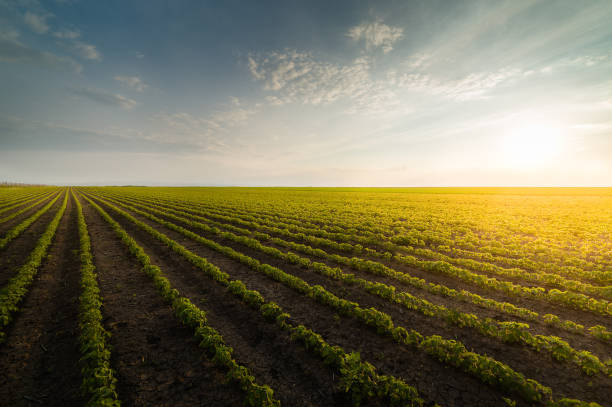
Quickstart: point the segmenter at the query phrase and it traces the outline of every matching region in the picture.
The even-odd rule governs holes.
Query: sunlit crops
[[[0,337],[8,354],[27,351],[15,344],[22,325],[37,311],[31,298],[49,285],[44,273],[55,269],[44,256],[60,247],[80,254],[71,271],[80,279],[79,287],[49,290],[51,311],[59,297],[74,297],[75,318],[45,329],[75,330],[74,351],[81,356],[80,366],[66,366],[83,385],[84,401],[99,405],[184,404],[232,405],[241,400],[250,405],[546,405],[578,405],[592,401],[605,406],[612,391],[611,345],[612,281],[612,189],[496,188],[334,189],[320,188],[181,188],[109,187],[101,188],[16,188],[0,190],[1,249],[20,262],[1,260]],[[30,348],[49,348],[44,335],[26,339]],[[190,352],[206,366],[206,374],[186,362]],[[13,382],[23,380],[21,367],[12,362],[10,369]],[[73,240],[66,237],[69,224],[74,224]],[[23,398],[19,385],[9,396]]]

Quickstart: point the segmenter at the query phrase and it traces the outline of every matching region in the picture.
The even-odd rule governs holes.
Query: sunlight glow
[[[510,129],[502,140],[502,149],[506,164],[514,168],[521,169],[526,169],[538,167],[554,162],[563,150],[565,138],[564,132],[560,126],[556,126],[546,122],[528,121]]]

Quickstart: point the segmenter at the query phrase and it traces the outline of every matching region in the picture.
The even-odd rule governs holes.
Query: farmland
[[[489,406],[610,405],[612,387],[612,188],[336,188],[0,187],[0,400],[11,406],[44,405],[308,406],[391,405]]]

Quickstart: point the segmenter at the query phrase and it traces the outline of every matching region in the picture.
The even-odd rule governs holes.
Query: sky
[[[170,1],[0,0],[0,181],[81,185],[397,186],[612,186],[612,1],[576,1],[462,1]]]

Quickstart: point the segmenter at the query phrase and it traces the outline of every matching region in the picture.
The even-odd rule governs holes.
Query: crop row
[[[254,236],[266,239],[272,239],[274,242],[298,251],[324,258],[327,258],[338,263],[347,265],[359,270],[390,277],[402,282],[428,291],[435,294],[454,298],[525,319],[534,321],[539,320],[545,323],[550,324],[571,332],[589,333],[601,340],[608,341],[612,340],[612,334],[605,327],[597,326],[585,330],[584,326],[568,320],[562,320],[557,316],[550,314],[540,316],[533,311],[515,306],[506,302],[503,303],[474,294],[464,290],[458,291],[442,285],[428,283],[424,280],[411,276],[407,273],[401,273],[381,263],[362,259],[356,257],[350,258],[335,254],[328,254],[320,248],[314,249],[309,246],[276,238],[260,232],[253,232]],[[200,212],[200,216],[185,212],[175,210],[166,205],[164,209],[168,212],[174,212],[186,216],[212,223],[218,226],[244,234],[250,233],[250,230],[236,227],[226,223],[222,224],[210,219],[206,213]],[[288,235],[297,240],[313,241],[302,234],[296,235],[277,228],[269,227],[265,229],[278,235]],[[429,270],[425,266],[436,265],[445,263],[418,263],[414,265]],[[235,221],[231,216],[224,216],[225,222],[243,224],[243,222]],[[337,247],[338,243],[325,241],[324,247],[332,246]],[[320,247],[321,238],[314,238],[314,245]]]
[[[73,191],[70,191],[77,208],[77,212],[80,246],[81,276],[81,286],[79,322],[80,332],[79,340],[80,344],[83,382],[82,386],[84,393],[88,395],[87,406],[92,407],[96,406],[117,407],[121,405],[116,392],[116,375],[110,364],[111,350],[108,341],[111,334],[103,327],[103,317],[101,309],[103,304],[97,280],[91,249],[91,243],[81,204]]]
[[[245,304],[259,310],[268,322],[275,322],[282,329],[290,332],[292,339],[301,343],[309,350],[324,360],[326,364],[336,369],[341,376],[343,389],[351,395],[357,405],[363,399],[374,395],[388,399],[392,404],[419,405],[423,403],[416,390],[395,377],[378,374],[373,366],[360,360],[359,354],[348,354],[339,347],[330,345],[319,335],[302,325],[295,325],[289,322],[290,316],[279,306],[272,302],[266,302],[259,292],[247,289],[240,280],[230,280],[229,275],[164,235],[151,228],[115,206],[105,203],[113,210],[128,219],[176,252],[184,257],[216,282],[228,288],[229,292],[236,296]],[[149,259],[144,252],[119,225],[93,201],[85,197],[113,227],[145,267],[158,277],[158,288],[162,288],[170,298],[179,298],[176,290],[171,289],[169,281],[161,276],[161,271],[156,266],[152,266]],[[212,328],[195,330],[212,337],[202,339],[202,344],[219,343],[220,337],[218,333],[209,333]],[[195,314],[204,316],[204,312],[194,306],[185,298],[179,302],[191,304],[187,315]],[[227,357],[231,357],[231,348],[228,348]]]
[[[41,216],[50,209],[52,205],[56,202],[61,195],[61,193],[58,193],[55,198],[48,203],[42,208],[36,212],[8,231],[6,233],[4,237],[0,239],[0,250],[4,248],[13,240],[18,236],[34,222]]]
[[[0,223],[3,223],[8,221],[25,212],[35,206],[39,204],[49,197],[50,194],[48,194],[39,199],[40,200],[35,200],[35,202],[8,215],[2,218],[0,218]],[[29,200],[28,203],[30,202]]]
[[[344,273],[341,269],[330,267],[323,263],[313,262],[306,258],[290,252],[286,253],[275,248],[263,245],[259,240],[219,230],[188,218],[179,216],[148,206],[136,203],[136,206],[145,209],[149,212],[174,220],[219,236],[220,237],[238,243],[274,257],[302,267],[330,278],[349,284],[358,286],[368,292],[391,302],[400,304],[407,308],[428,316],[436,317],[456,326],[471,328],[484,335],[495,338],[507,343],[518,343],[536,350],[549,352],[557,361],[574,361],[585,373],[590,375],[601,372],[612,375],[612,360],[603,363],[594,355],[587,351],[577,351],[566,342],[556,336],[534,335],[528,332],[529,325],[516,322],[498,322],[489,318],[481,319],[473,314],[468,314],[437,305],[404,292],[397,293],[394,286],[358,278],[351,274]],[[146,216],[146,212],[141,211],[130,205],[121,205]],[[207,246],[219,250],[219,248],[207,242]],[[114,202],[121,204],[118,200],[108,199]]]
[[[6,339],[6,334],[5,330],[11,321],[14,313],[18,310],[18,305],[29,289],[30,285],[38,271],[40,265],[48,250],[67,205],[68,194],[65,190],[63,202],[52,221],[48,225],[46,229],[37,242],[36,246],[29,255],[24,265],[19,268],[15,276],[10,279],[6,286],[0,290],[0,344]],[[53,202],[60,196],[59,194]]]
[[[420,349],[440,361],[454,366],[478,378],[483,382],[519,396],[529,402],[552,401],[551,389],[523,376],[506,365],[489,357],[468,351],[463,344],[454,340],[447,340],[437,335],[425,337],[416,331],[395,326],[390,316],[373,308],[363,309],[356,303],[345,300],[336,296],[320,286],[311,286],[302,280],[270,265],[261,263],[228,247],[220,245],[174,224],[124,204],[127,208],[188,237],[248,266],[254,270],[260,272],[318,302],[334,309],[342,315],[351,316],[373,328],[381,335],[391,337],[398,343]],[[172,245],[179,245],[156,230],[106,201],[106,205],[155,237]]]
[[[304,232],[292,232],[287,229],[255,222],[241,221],[241,225],[282,235],[301,241],[343,252],[354,254],[364,254],[375,257],[399,262],[425,271],[432,272],[454,278],[485,288],[494,290],[508,294],[529,298],[542,299],[571,308],[588,311],[603,315],[612,315],[612,305],[606,300],[599,300],[582,294],[554,289],[547,290],[541,287],[528,287],[518,284],[493,278],[461,268],[455,266],[445,260],[422,260],[411,255],[393,254],[389,252],[381,252],[364,247],[360,244],[355,245],[347,242],[339,242],[326,238],[316,237]],[[510,274],[514,278],[519,278],[527,280],[537,279],[536,274],[517,269],[510,271],[503,269],[505,274]],[[231,221],[231,217],[224,215],[213,215],[206,214],[206,216]],[[598,293],[605,294],[610,291],[609,287],[590,287],[599,289]],[[579,285],[584,283],[574,282]],[[572,287],[577,287],[574,283]]]
[[[265,385],[259,385],[255,382],[255,378],[250,374],[247,368],[237,363],[232,356],[233,350],[225,344],[220,334],[207,323],[206,313],[194,305],[188,298],[180,296],[178,290],[174,289],[158,267],[152,264],[149,257],[139,245],[98,205],[87,197],[83,196],[98,212],[102,217],[112,228],[116,234],[128,248],[130,252],[138,261],[142,267],[142,271],[152,279],[157,289],[166,302],[170,304],[175,314],[183,324],[191,328],[200,342],[200,346],[210,354],[214,363],[227,369],[229,378],[239,384],[241,388],[246,394],[246,400],[252,406],[275,406],[279,404],[274,398],[272,389]]]
[[[529,272],[519,268],[505,268],[494,264],[463,257],[451,256],[423,247],[417,247],[424,245],[417,243],[423,241],[417,236],[405,236],[392,238],[388,241],[380,234],[372,234],[364,237],[340,232],[327,232],[319,228],[308,228],[301,225],[293,225],[277,221],[268,221],[251,216],[241,218],[258,226],[262,225],[278,227],[296,234],[304,233],[310,236],[315,236],[343,243],[351,244],[353,253],[360,253],[365,250],[370,254],[380,257],[382,252],[364,249],[363,247],[374,247],[387,252],[400,254],[405,253],[417,255],[422,258],[439,260],[460,266],[473,271],[484,272],[504,277],[545,284],[550,284],[565,289],[581,293],[600,296],[606,299],[612,299],[612,286],[602,287],[566,278],[558,274],[545,272],[541,269],[537,272]],[[612,277],[612,272],[606,271],[600,273],[589,271],[580,271],[574,270],[572,274],[576,277],[589,279],[599,275],[604,282],[607,277]],[[459,252],[457,248],[453,253],[466,255],[471,254],[464,250]],[[484,261],[485,253],[479,253],[474,256],[481,254]],[[207,210],[209,215],[215,211]]]
[[[286,219],[279,215],[266,215],[259,213],[255,214],[243,212],[239,217],[247,221],[264,223],[282,227],[290,231],[297,233],[303,232],[318,237],[323,237],[342,242],[356,243],[378,248],[385,251],[398,252],[409,251],[428,258],[435,258],[447,261],[477,271],[485,271],[507,277],[520,277],[528,281],[552,284],[590,294],[612,296],[612,288],[599,287],[562,277],[561,275],[606,284],[612,283],[612,272],[608,270],[597,271],[580,269],[574,266],[556,267],[552,264],[547,262],[536,262],[525,257],[518,258],[495,255],[485,251],[472,251],[456,247],[455,242],[449,239],[432,242],[431,235],[417,229],[411,229],[409,233],[393,236],[387,236],[379,230],[372,231],[362,228],[360,232],[353,228],[348,229],[341,226],[335,226],[327,227],[303,220]],[[215,206],[205,206],[208,213],[223,215],[230,212],[237,216],[237,211],[233,209],[223,211]],[[521,268],[536,272],[528,274],[522,272]],[[512,267],[511,269],[498,266],[495,262]],[[429,249],[427,242],[436,250]],[[510,253],[514,256],[519,256],[519,253]],[[476,258],[481,262],[470,261]],[[191,206],[198,206],[194,202]]]
[[[0,214],[4,213],[15,208],[23,205],[40,199],[41,198],[45,198],[51,195],[52,191],[47,193],[43,193],[37,194],[32,197],[28,197],[25,199],[20,200],[16,204],[14,201],[8,206],[0,210]],[[13,217],[18,215],[11,216],[14,214],[3,217],[5,218],[0,218],[0,223],[6,222],[6,221],[10,220],[9,216]],[[22,211],[18,213],[22,213]]]
[[[417,211],[405,211],[400,214],[388,207],[382,212],[373,213],[372,208],[366,206],[361,212],[351,214],[351,220],[345,217],[349,214],[345,211],[339,213],[333,203],[315,212],[302,209],[312,206],[310,201],[307,205],[287,207],[286,199],[274,207],[268,199],[265,205],[257,205],[256,210],[235,202],[230,203],[226,201],[204,204],[200,198],[197,203],[191,201],[190,205],[206,206],[210,211],[223,207],[228,211],[234,213],[254,213],[258,216],[265,214],[278,219],[290,220],[298,225],[309,224],[318,229],[323,228],[334,231],[347,231],[357,234],[374,234],[377,241],[392,237],[419,245],[463,247],[476,253],[489,252],[493,255],[524,259],[531,258],[538,264],[537,272],[544,266],[550,271],[556,272],[554,264],[565,258],[569,268],[562,266],[560,270],[572,272],[584,267],[593,270],[602,269],[603,258],[596,262],[588,261],[574,257],[566,259],[567,252],[572,252],[571,247],[563,246],[544,258],[540,255],[555,242],[547,242],[547,246],[528,246],[524,240],[516,241],[520,231],[511,227],[512,234],[499,228],[499,224],[507,224],[508,218],[502,218],[488,233],[494,232],[496,239],[504,239],[481,243],[482,232],[471,233],[464,223],[473,224],[473,218],[478,212],[470,212],[468,219],[456,219],[457,213],[453,212],[453,217],[446,219],[425,219],[413,216],[422,213],[432,216],[429,207],[419,207]],[[462,240],[452,236],[459,231],[463,231],[470,235],[472,240]],[[173,193],[168,200],[175,201],[179,198]],[[351,207],[358,206],[353,199]],[[249,201],[249,205],[261,203]],[[555,228],[554,232],[558,235],[559,229]],[[315,224],[304,220],[312,220]],[[388,237],[389,232],[394,233]]]
[[[584,310],[604,315],[612,315],[612,305],[606,300],[600,300],[581,294],[569,291],[561,291],[557,289],[547,290],[541,287],[528,287],[507,281],[501,280],[454,266],[448,261],[457,262],[488,272],[493,272],[529,281],[536,281],[552,283],[580,291],[594,292],[605,297],[612,296],[612,287],[597,287],[572,280],[566,280],[559,276],[543,273],[541,278],[537,273],[526,272],[520,269],[506,269],[492,265],[486,266],[478,262],[467,259],[453,259],[427,249],[414,249],[413,253],[438,258],[434,261],[422,260],[410,255],[403,255],[398,253],[394,255],[390,252],[380,252],[361,245],[349,243],[348,240],[341,240],[341,243],[328,237],[318,237],[311,234],[312,230],[296,227],[300,232],[292,231],[284,226],[280,227],[259,222],[245,221],[223,215],[213,215],[207,212],[206,217],[232,221],[246,227],[276,233],[312,244],[321,245],[336,250],[353,254],[364,254],[380,258],[391,259],[430,272],[441,274],[483,287],[513,295],[531,298],[542,299],[575,309]],[[190,209],[198,214],[202,211]],[[332,234],[337,239],[339,234]]]
[[[38,196],[42,196],[44,194],[49,192],[49,188],[43,189],[34,189],[26,191],[27,192],[22,191],[19,193],[1,195],[0,200],[0,214],[5,210],[7,206],[13,206],[16,204],[22,204],[22,202],[34,199]],[[0,191],[0,195],[3,193]]]

